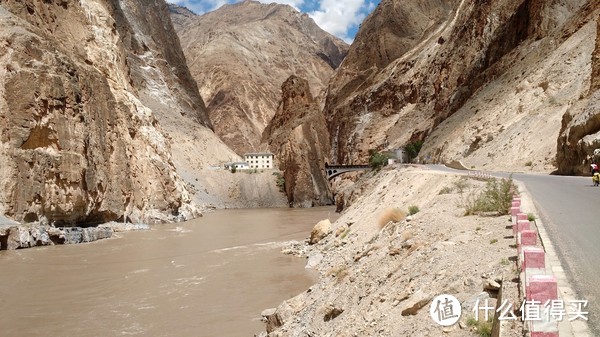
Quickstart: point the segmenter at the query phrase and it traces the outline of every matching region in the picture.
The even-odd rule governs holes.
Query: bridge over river
[[[372,168],[368,165],[330,165],[326,164],[325,166],[325,170],[328,180],[330,180],[339,175],[349,172],[367,170]]]

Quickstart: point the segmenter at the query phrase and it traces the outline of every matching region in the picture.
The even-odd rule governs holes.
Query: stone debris
[[[136,230],[146,230],[150,227],[145,224],[125,224],[112,222],[94,227],[54,227],[46,225],[41,225],[33,224],[4,226],[0,227],[0,250],[11,250],[43,246],[62,244],[71,244],[88,243],[107,238],[111,238],[114,232],[118,232]]]
[[[267,333],[271,333],[272,332],[276,329],[280,327],[283,323],[281,319],[277,313],[277,310],[274,308],[264,310],[261,314],[263,320],[266,324],[266,329]]]
[[[331,223],[328,218],[317,223],[313,229],[310,235],[309,244],[315,244],[317,243],[331,233]]]
[[[433,299],[432,295],[425,293],[421,290],[418,290],[408,299],[401,312],[402,316],[414,315],[418,314],[416,313]]]

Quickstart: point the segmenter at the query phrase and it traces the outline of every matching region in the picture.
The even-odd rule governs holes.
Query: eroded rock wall
[[[595,48],[591,56],[591,76],[589,90],[581,95],[580,100],[571,107],[564,115],[562,121],[562,125],[557,145],[557,161],[558,165],[557,170],[558,174],[590,174],[590,164],[594,162],[600,162],[600,155],[596,149],[600,149],[600,29],[600,18],[598,18],[596,12],[596,31]]]
[[[202,102],[187,69],[163,1],[74,1],[66,0],[50,2],[2,0],[0,6],[0,127],[0,202],[6,215],[20,222],[37,221],[59,225],[92,224],[114,220],[153,222],[187,219],[199,215],[184,184],[177,174],[171,153],[171,141],[155,116],[187,116],[189,123],[205,129],[209,124]],[[171,111],[149,108],[155,100],[170,106]],[[147,76],[152,70],[156,76]],[[153,85],[161,80],[162,86]]]
[[[332,147],[331,160],[341,163],[358,163],[367,161],[369,149],[396,148],[417,140],[426,140],[419,160],[444,162],[460,159],[469,167],[510,169],[521,168],[551,172],[558,166],[556,144],[564,113],[588,91],[591,72],[590,59],[595,38],[597,7],[590,1],[540,1],[536,0],[480,2],[415,0],[411,1],[384,0],[362,25],[346,59],[334,76],[329,87],[325,110]]]
[[[325,119],[311,93],[308,80],[292,75],[282,85],[282,98],[276,114],[266,128],[263,134],[263,141],[268,143],[270,150],[274,153],[285,180],[285,190],[289,205],[295,207],[307,207],[332,204],[332,196],[324,170],[327,153],[329,152],[328,143],[329,136],[325,124]]]

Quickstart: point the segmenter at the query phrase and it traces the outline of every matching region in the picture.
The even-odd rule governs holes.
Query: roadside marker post
[[[551,275],[535,275],[528,278],[529,284],[526,290],[526,296],[528,303],[540,303],[540,306],[553,301],[558,301],[558,290],[557,281],[555,277]],[[541,319],[530,320],[530,337],[559,337],[558,324],[557,316],[543,313],[539,318]]]

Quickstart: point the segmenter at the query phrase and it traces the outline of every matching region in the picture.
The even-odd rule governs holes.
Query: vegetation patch
[[[387,154],[384,154],[372,149],[373,150],[369,150],[369,164],[372,169],[376,171],[379,171],[383,166],[387,165],[389,157]]]
[[[419,212],[420,211],[418,206],[412,205],[410,207],[409,205],[408,211],[409,215],[413,215]]]
[[[280,172],[274,172],[273,175],[276,176],[276,185],[279,189],[280,192],[285,192],[285,180],[283,176]]]
[[[412,162],[418,155],[421,149],[423,144],[423,140],[416,140],[405,145],[405,149],[408,156],[410,162]]]
[[[487,321],[477,320],[473,317],[469,317],[466,322],[467,326],[468,326],[475,330],[480,337],[490,337],[492,333],[492,318],[490,317]]]
[[[442,188],[439,193],[439,195],[447,194],[451,194],[453,191],[452,187],[445,186],[447,187]]]
[[[378,223],[380,228],[382,228],[390,222],[398,223],[399,222],[403,220],[406,216],[406,215],[403,211],[398,208],[394,207],[395,208],[389,208],[383,211],[383,212],[379,218],[379,219]]]
[[[468,197],[465,202],[465,215],[471,215],[487,213],[493,213],[497,215],[504,215],[508,214],[511,204],[513,195],[519,191],[511,178],[507,179],[490,179],[483,190],[475,194]]]
[[[461,177],[460,179],[454,182],[454,188],[458,193],[462,194],[470,185],[468,181],[468,178],[464,177]]]

